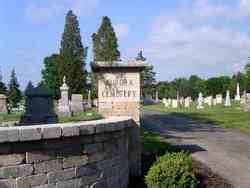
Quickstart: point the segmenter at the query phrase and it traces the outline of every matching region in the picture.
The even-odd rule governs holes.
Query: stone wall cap
[[[61,123],[55,124],[49,124],[35,125],[27,126],[5,127],[0,127],[0,143],[13,142],[19,142],[41,140],[54,139],[63,137],[67,137],[83,135],[89,135],[89,129],[92,128],[91,134],[95,134],[105,132],[112,132],[124,129],[128,127],[132,126],[131,120],[133,121],[131,117],[126,117],[123,116],[119,117],[111,117],[106,119],[90,121],[80,122]]]

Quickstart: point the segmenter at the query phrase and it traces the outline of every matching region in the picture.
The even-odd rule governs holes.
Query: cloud
[[[88,16],[94,13],[99,3],[99,0],[55,0],[51,1],[45,1],[45,3],[41,4],[36,4],[33,2],[27,5],[25,12],[27,19],[33,23],[39,24],[43,23],[47,23],[49,21],[53,19],[53,18],[66,13],[69,9],[73,10],[77,16]]]
[[[114,29],[116,33],[116,35],[120,40],[126,38],[128,36],[129,32],[129,25],[124,23],[122,23],[114,25]]]
[[[208,4],[209,1],[197,1],[191,7],[198,7],[202,8],[198,10],[190,9],[182,9],[178,10],[174,13],[168,13],[159,16],[152,24],[148,37],[145,41],[143,47],[145,54],[148,58],[155,66],[160,75],[160,79],[172,79],[181,76],[188,76],[192,74],[197,74],[206,77],[227,74],[231,74],[242,69],[242,68],[246,62],[250,52],[250,36],[239,28],[234,28],[222,21],[211,22],[211,19],[216,18],[226,18],[229,5],[219,5],[219,8],[214,4]],[[241,14],[239,8],[237,14]],[[201,15],[198,17],[193,15]],[[206,9],[206,11],[201,11]]]

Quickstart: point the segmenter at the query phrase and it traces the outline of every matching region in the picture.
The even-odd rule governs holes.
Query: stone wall
[[[129,173],[133,174],[135,167],[132,165],[138,160],[133,158],[136,149],[130,137],[134,138],[134,133],[139,134],[137,127],[132,119],[124,117],[87,122],[70,124],[58,124],[20,127],[0,128],[0,188],[80,188],[85,187],[100,188],[126,188],[129,180]]]

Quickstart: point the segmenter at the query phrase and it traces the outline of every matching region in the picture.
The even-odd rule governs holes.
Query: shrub
[[[150,169],[145,179],[146,179],[146,183],[149,188],[193,188],[197,187],[198,183],[193,171],[192,160],[191,156],[188,154],[183,152],[179,152],[177,153],[167,154],[161,157],[160,158]]]

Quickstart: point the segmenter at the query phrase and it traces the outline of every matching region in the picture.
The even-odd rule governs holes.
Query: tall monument
[[[240,91],[240,87],[239,83],[237,83],[237,87],[236,92],[235,101],[240,101],[241,100]]]
[[[230,92],[231,91],[227,90],[225,102],[224,106],[226,107],[230,107],[231,105]]]
[[[69,88],[66,83],[66,78],[64,75],[63,82],[63,83],[61,87],[60,86],[61,95],[61,99],[59,101],[58,112],[60,116],[70,116],[71,114],[70,106],[69,102],[69,98],[68,93]]]

